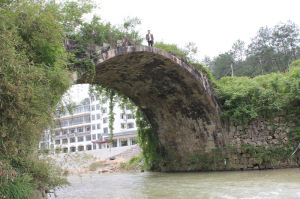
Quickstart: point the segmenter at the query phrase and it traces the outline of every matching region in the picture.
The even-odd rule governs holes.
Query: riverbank
[[[141,154],[141,149],[138,144],[132,146],[121,147],[109,149],[103,149],[92,151],[81,152],[62,154],[57,154],[41,156],[41,158],[48,159],[46,160],[53,162],[57,166],[64,170],[64,175],[75,174],[91,174],[102,173],[125,172],[137,170],[132,167],[130,168],[125,165],[134,157],[139,157]]]
[[[139,145],[130,146],[108,149],[104,149],[92,151],[81,152],[62,154],[57,154],[45,156],[41,158],[46,158],[60,168],[64,170],[64,175],[89,174],[113,173],[138,172],[144,171],[143,164],[144,166],[144,160],[142,157],[142,153],[141,149]],[[222,171],[238,171],[242,170],[246,171],[255,170],[267,170],[278,169],[297,168],[297,166],[292,166],[288,165],[282,165],[279,167],[261,168],[257,167],[241,169],[225,169]],[[209,171],[214,171],[212,170],[206,170]]]

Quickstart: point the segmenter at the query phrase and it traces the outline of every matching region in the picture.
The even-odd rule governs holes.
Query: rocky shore
[[[51,159],[56,165],[64,170],[64,175],[73,174],[93,174],[97,173],[120,172],[124,172],[129,170],[133,171],[135,169],[129,169],[124,166],[129,160],[136,156],[141,156],[141,150],[139,145],[133,145],[135,146],[125,147],[122,150],[113,148],[110,152],[107,149],[107,153],[103,153],[102,149],[97,151],[93,151],[92,153],[85,152],[81,152],[64,154],[58,154],[46,157]]]

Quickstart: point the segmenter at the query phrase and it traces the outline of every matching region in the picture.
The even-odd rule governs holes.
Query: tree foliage
[[[239,40],[233,44],[232,49],[225,53],[219,55],[212,60],[206,59],[206,63],[210,68],[215,78],[219,79],[222,77],[231,75],[231,64],[233,65],[234,71],[234,75],[239,76],[246,76],[253,77],[259,75],[267,74],[273,72],[283,72],[288,71],[291,63],[300,57],[300,35],[299,28],[295,23],[288,21],[289,22],[279,24],[271,28],[265,27],[260,28],[256,35],[246,49],[243,41]]]
[[[113,47],[117,47],[117,41],[126,38],[132,43],[141,44],[142,39],[137,30],[136,31],[136,26],[142,22],[137,18],[129,18],[125,19],[123,25],[119,26],[112,25],[111,23],[102,21],[99,16],[93,16],[91,22],[86,22],[81,25],[75,33],[68,35],[69,38],[78,41],[86,43],[90,43],[95,44],[99,46],[103,46],[104,44],[108,44]]]
[[[59,6],[61,11],[61,14],[62,22],[65,32],[69,35],[73,34],[76,30],[76,28],[84,24],[83,18],[84,14],[90,13],[91,12],[93,8],[97,8],[93,0],[79,0],[75,1],[71,0],[64,0],[62,1],[61,1]]]
[[[38,161],[36,150],[42,133],[44,128],[52,123],[52,115],[56,106],[64,92],[69,88],[70,84],[69,72],[66,70],[67,62],[67,54],[65,54],[63,45],[64,33],[58,7],[53,1],[26,1],[21,0],[8,2],[0,7],[0,79],[0,159],[10,166],[15,173],[14,179],[23,179],[24,185],[28,187],[28,192],[18,192],[22,195],[14,198],[24,198],[35,188],[49,186],[51,189],[62,182],[51,170],[50,166],[46,166],[43,162]],[[0,171],[0,185],[2,194],[10,193],[8,189],[13,188],[12,182],[16,183],[18,181],[2,181],[7,177]],[[25,183],[31,183],[30,186]]]

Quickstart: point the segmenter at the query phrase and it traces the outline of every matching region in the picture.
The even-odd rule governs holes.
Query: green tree
[[[115,26],[108,22],[108,23],[101,21],[100,17],[94,15],[90,23],[86,22],[82,24],[78,31],[68,36],[71,39],[82,42],[95,44],[101,46],[105,43],[110,45],[113,47],[117,47],[117,41],[126,38],[131,42],[137,44],[141,44],[142,40],[141,36],[139,34],[136,30],[136,26],[140,24],[140,20],[137,18],[127,18],[124,22],[120,27]]]
[[[207,64],[212,68],[213,74],[217,79],[227,75],[227,69],[224,65],[228,65],[228,58],[226,62],[224,54],[232,55],[232,62],[234,69],[234,74],[238,76],[247,76],[252,77],[278,71],[283,72],[288,70],[291,63],[293,61],[300,58],[300,42],[299,27],[295,23],[288,21],[289,22],[279,24],[271,28],[267,27],[261,27],[246,49],[243,42],[239,40],[233,44],[232,49],[226,53],[221,54],[208,63]]]
[[[213,60],[212,67],[212,72],[214,76],[216,79],[220,79],[222,77],[226,76],[231,75],[231,64],[235,63],[234,62],[232,55],[229,53],[224,53],[226,54],[221,54],[216,58]]]
[[[232,54],[232,56],[235,62],[240,62],[244,60],[245,56],[245,42],[241,41],[242,40],[238,40],[232,45],[232,49],[230,50],[230,54]]]
[[[67,55],[65,52],[63,42],[65,36],[60,15],[60,7],[52,1],[18,0],[20,1],[11,1],[1,5],[0,10],[0,124],[0,165],[6,164],[12,174],[9,179],[5,174],[0,173],[0,197],[4,195],[7,198],[27,198],[33,189],[46,187],[53,188],[64,181],[57,175],[59,171],[51,169],[50,164],[38,160],[37,147],[43,130],[46,126],[51,125],[52,120],[52,116],[55,111],[55,107],[60,100],[62,95],[70,87],[70,73],[66,70],[67,62]],[[26,187],[26,190],[17,192],[18,188]]]
[[[69,35],[73,34],[76,32],[76,28],[83,24],[83,18],[82,20],[83,15],[91,12],[96,6],[94,2],[94,0],[76,0],[78,1],[70,0],[62,0],[59,6],[61,9],[61,13],[62,23],[66,33]]]

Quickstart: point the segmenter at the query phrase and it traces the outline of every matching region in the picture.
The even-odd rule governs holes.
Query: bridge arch
[[[167,164],[167,170],[178,171],[191,169],[187,163],[186,157],[191,154],[199,154],[207,152],[216,147],[221,147],[225,145],[225,140],[220,115],[220,109],[212,89],[212,84],[204,71],[199,70],[195,66],[189,65],[187,61],[179,56],[150,47],[144,46],[124,46],[106,51],[101,48],[94,47],[89,49],[95,54],[98,50],[98,55],[94,61],[96,65],[95,70],[95,77],[90,79],[87,74],[80,75],[75,83],[89,83],[101,85],[109,88],[114,89],[127,96],[143,111],[157,134],[160,144],[166,151],[167,156],[165,161]]]

